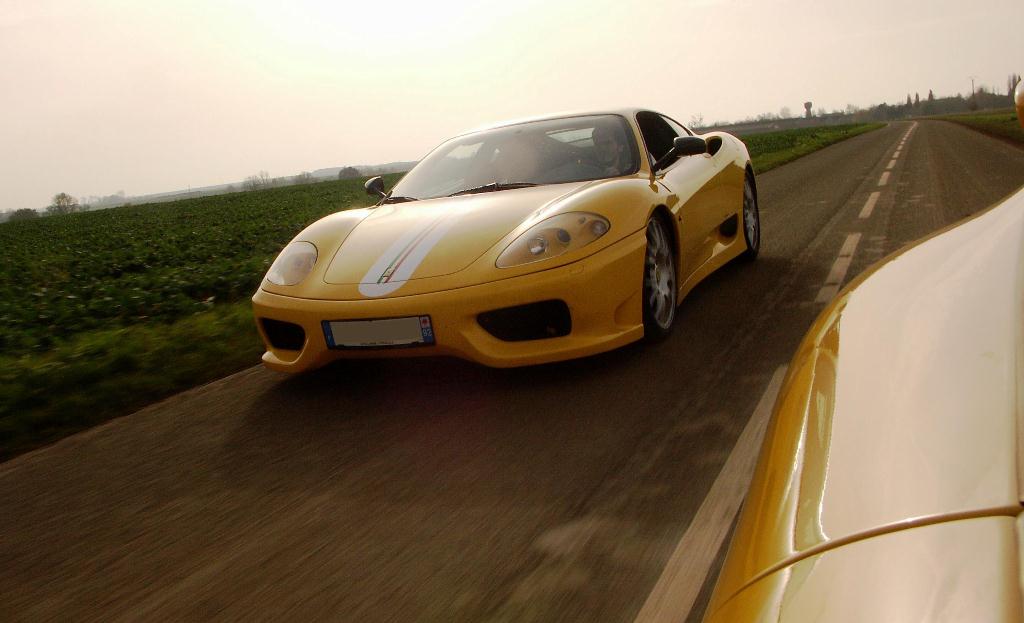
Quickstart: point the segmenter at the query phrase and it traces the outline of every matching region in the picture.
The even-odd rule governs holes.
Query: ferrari
[[[495,367],[530,365],[591,355],[643,339],[662,340],[673,328],[677,307],[690,290],[713,271],[736,258],[755,259],[761,242],[756,183],[747,148],[740,140],[721,131],[698,135],[669,117],[649,110],[632,109],[537,118],[500,124],[454,137],[431,151],[389,191],[379,177],[366,181],[366,191],[377,199],[376,206],[333,213],[304,229],[278,255],[252,299],[257,327],[266,346],[264,365],[279,371],[302,372],[344,357],[454,356]]]

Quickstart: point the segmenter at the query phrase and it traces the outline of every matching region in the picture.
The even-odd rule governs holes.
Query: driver
[[[626,152],[626,146],[619,135],[614,129],[604,126],[598,126],[593,130],[592,137],[597,164],[606,175],[619,175],[623,173],[628,164],[628,156]]]

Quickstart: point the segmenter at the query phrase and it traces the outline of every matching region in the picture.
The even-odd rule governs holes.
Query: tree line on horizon
[[[923,98],[919,92],[907,93],[905,101],[898,101],[892,104],[885,102],[865,108],[850,104],[844,109],[834,109],[830,112],[821,107],[814,109],[811,119],[831,119],[842,118],[852,123],[892,121],[909,117],[951,114],[1012,107],[1014,90],[1022,76],[1013,73],[1008,76],[1005,95],[983,85],[979,86],[974,93],[967,96],[959,94],[937,98],[931,88]],[[783,106],[778,113],[763,113],[734,122],[717,121],[712,124],[704,124],[702,115],[698,114],[691,117],[691,126],[701,129],[791,119],[804,119],[801,115],[793,116],[791,108]]]
[[[930,88],[923,100],[918,92],[907,93],[905,102],[890,105],[885,102],[866,108],[860,108],[851,104],[842,110],[835,109],[831,112],[819,107],[810,117],[818,119],[842,119],[851,123],[884,122],[911,117],[950,114],[1012,107],[1015,87],[1022,80],[1020,75],[1012,72],[1007,79],[1007,90],[1005,95],[981,85],[967,98],[960,94],[937,98]],[[32,219],[44,215],[56,215],[132,204],[122,190],[115,194],[104,197],[90,197],[88,202],[82,202],[65,192],[57,193],[42,214],[34,208],[23,208],[11,211],[0,212],[0,222]],[[271,177],[267,171],[262,170],[244,179],[239,188],[232,184],[216,191],[197,194],[188,192],[169,195],[164,201],[194,196],[253,191],[291,185],[307,184],[318,180],[307,170],[293,176]],[[794,117],[789,107],[782,107],[778,113],[764,113],[735,122],[716,122],[707,126],[699,113],[691,117],[690,126],[697,129],[805,118],[800,116]],[[377,167],[368,167],[364,172],[353,166],[340,167],[336,178],[341,180],[376,174]]]
[[[248,177],[238,186],[232,183],[217,191],[200,193],[193,191],[172,195],[165,200],[171,200],[190,197],[253,191],[293,185],[307,184],[319,181],[354,179],[365,175],[358,168],[351,166],[343,166],[334,177],[314,177],[311,172],[305,171],[293,176],[271,177],[267,171],[262,170]],[[105,197],[90,197],[88,201],[82,201],[64,192],[54,195],[49,206],[42,211],[31,208],[23,208],[11,211],[0,212],[0,222],[26,220],[40,217],[132,205],[131,198],[126,197],[123,190]],[[378,167],[368,167],[368,174]]]

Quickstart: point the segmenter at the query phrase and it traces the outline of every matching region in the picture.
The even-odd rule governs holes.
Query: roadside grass
[[[0,461],[4,459],[139,408],[185,389],[217,379],[257,363],[264,349],[256,332],[250,305],[246,302],[216,307],[169,324],[152,323],[123,328],[97,330],[74,336],[42,355],[0,356]]]
[[[870,124],[854,124],[805,128],[744,136],[740,137],[747,146],[755,173],[762,173],[830,145],[885,126],[879,122]]]
[[[249,299],[276,253],[306,225],[327,214],[369,204],[359,180],[345,180],[105,210],[0,224],[0,245],[7,253],[0,274],[0,456],[2,461],[195,386],[259,363],[263,348],[254,325]],[[881,123],[864,125],[804,129],[751,136],[745,139],[759,173],[836,142],[881,127]],[[401,174],[384,176],[389,188]]]
[[[1020,146],[1024,146],[1024,128],[1021,127],[1014,109],[1009,108],[1004,110],[985,112],[942,116],[929,118],[945,120],[960,124],[991,136],[1009,141]]]

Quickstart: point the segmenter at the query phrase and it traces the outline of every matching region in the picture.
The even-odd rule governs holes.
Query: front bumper
[[[576,263],[521,276],[467,287],[424,294],[377,299],[335,301],[290,297],[258,290],[252,299],[257,326],[267,348],[262,360],[269,369],[294,373],[314,369],[339,358],[365,358],[435,356],[454,356],[497,368],[545,363],[590,355],[616,348],[643,337],[641,306],[643,260],[646,238],[642,230]],[[436,344],[406,348],[335,350],[328,348],[321,326],[321,321],[417,316],[431,316]],[[565,301],[572,315],[572,332],[562,337],[514,342],[502,341],[481,328],[476,315],[487,311],[552,299]],[[299,351],[273,348],[259,320],[264,318],[299,324],[305,332],[305,341]]]

